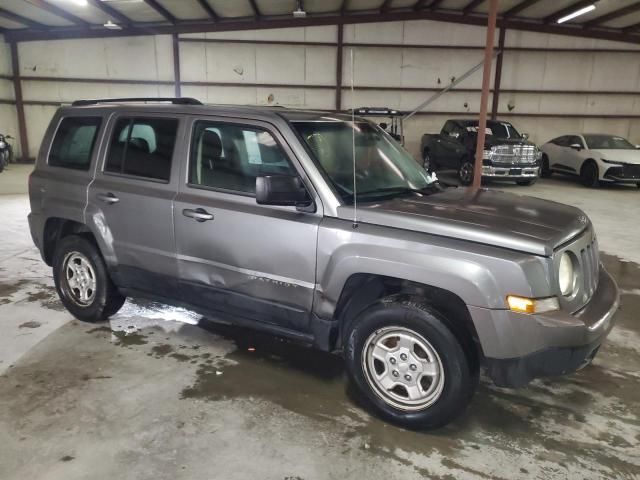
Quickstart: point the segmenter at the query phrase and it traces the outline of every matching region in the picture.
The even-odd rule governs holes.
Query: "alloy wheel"
[[[362,365],[367,381],[375,393],[388,404],[401,410],[408,411],[422,410],[434,404],[442,394],[445,380],[444,371],[440,357],[432,345],[423,336],[405,327],[393,326],[381,329],[372,333],[365,342],[362,357]]]
[[[89,306],[94,300],[96,293],[96,275],[93,267],[88,259],[82,254],[78,252],[69,252],[63,262],[63,266],[64,278],[63,287],[68,298],[79,306],[84,307]]]

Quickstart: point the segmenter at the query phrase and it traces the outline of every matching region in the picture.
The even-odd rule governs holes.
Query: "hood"
[[[487,135],[485,138],[485,145],[490,147],[496,145],[520,145],[535,146],[535,144],[521,138],[519,139],[514,139],[495,137],[492,135]]]
[[[484,189],[478,190],[459,188],[450,188],[442,192],[426,196],[408,196],[373,204],[358,204],[358,220],[362,222],[475,242],[543,256],[551,256],[555,248],[565,243],[586,229],[591,224],[585,214],[577,208],[541,199]],[[351,205],[338,208],[338,214],[341,218],[350,219],[354,217]]]
[[[640,149],[631,149],[627,150],[623,149],[601,149],[597,150],[592,150],[602,158],[610,161],[617,162],[640,165]]]

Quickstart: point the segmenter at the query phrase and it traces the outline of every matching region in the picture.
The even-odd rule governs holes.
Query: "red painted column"
[[[477,138],[475,163],[473,185],[476,188],[480,187],[481,183],[483,153],[484,149],[488,101],[494,42],[496,24],[498,0],[490,0],[484,61],[481,99],[479,123]]]
[[[23,99],[19,65],[17,42],[9,42],[10,50],[15,101],[17,116],[21,150],[21,161],[28,161],[29,157],[29,149]]]

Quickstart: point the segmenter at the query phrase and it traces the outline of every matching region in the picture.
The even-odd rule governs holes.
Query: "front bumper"
[[[520,314],[506,310],[496,311],[501,313],[495,316],[494,328],[501,327],[509,335],[512,344],[504,349],[509,351],[518,350],[519,355],[500,356],[499,342],[494,342],[494,355],[485,353],[485,364],[489,376],[498,386],[511,387],[523,386],[535,378],[568,374],[576,371],[590,363],[613,326],[613,317],[619,306],[619,292],[614,280],[601,265],[598,286],[589,302],[578,311],[572,314],[560,311],[534,315]],[[502,348],[507,338],[503,331]]]
[[[499,166],[483,165],[482,170],[482,177],[497,178],[520,179],[531,179],[539,176],[539,166],[515,166],[505,167]]]

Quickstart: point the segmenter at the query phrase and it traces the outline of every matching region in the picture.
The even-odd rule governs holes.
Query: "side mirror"
[[[307,191],[299,177],[291,176],[271,175],[273,176],[261,176],[256,178],[256,203],[263,205],[296,206],[308,206],[312,203]]]
[[[12,139],[15,138],[10,135],[6,135],[5,138],[10,139]]]
[[[522,137],[524,140],[528,140],[530,136],[529,135],[528,133],[522,133]]]
[[[382,130],[387,130],[388,126],[389,125],[385,122],[380,122],[382,123],[379,123],[380,128],[384,129]]]
[[[572,144],[571,143],[570,148],[571,148],[577,151],[578,151],[582,150],[582,146],[579,144],[574,144],[576,143]]]

